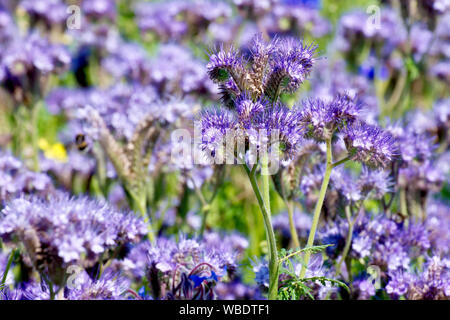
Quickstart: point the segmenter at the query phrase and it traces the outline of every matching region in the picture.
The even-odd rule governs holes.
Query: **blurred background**
[[[158,233],[169,235],[196,235],[202,227],[207,231],[234,232],[249,240],[241,262],[244,282],[253,283],[252,261],[267,253],[262,217],[248,182],[243,177],[242,168],[229,166],[221,170],[205,165],[180,164],[171,162],[170,132],[178,127],[192,129],[193,120],[202,108],[219,104],[220,90],[208,77],[206,69],[210,54],[220,47],[235,47],[248,55],[253,37],[258,33],[268,40],[278,36],[293,36],[318,46],[316,64],[309,78],[295,94],[283,94],[282,101],[291,107],[306,97],[320,97],[326,100],[343,91],[357,97],[366,105],[364,119],[369,123],[377,123],[386,128],[409,127],[417,134],[426,134],[436,147],[435,153],[448,155],[430,166],[440,166],[441,171],[435,179],[428,171],[421,181],[439,184],[433,190],[448,201],[448,156],[450,100],[450,5],[448,1],[356,0],[231,0],[227,1],[189,0],[152,1],[92,0],[87,1],[38,0],[0,1],[0,152],[12,154],[23,162],[27,170],[50,177],[53,187],[74,194],[86,194],[107,200],[117,208],[130,209],[125,192],[119,182],[116,170],[104,152],[90,138],[91,134],[78,111],[88,105],[96,109],[117,141],[124,143],[132,139],[134,130],[146,113],[153,112],[166,119],[169,124],[155,146],[149,162],[150,187],[148,205]],[[305,244],[311,221],[311,211],[317,195],[318,184],[312,169],[298,183],[298,193],[294,207],[301,244]],[[286,204],[274,188],[271,193],[274,225],[280,242],[285,248],[291,246]],[[19,193],[47,192],[47,183],[42,176],[34,176],[15,191],[0,182],[2,204]],[[373,199],[364,203],[367,210],[381,211],[381,205]],[[328,210],[323,219],[333,219],[334,212]],[[350,170],[360,172],[361,166],[349,165]],[[393,211],[399,211],[400,204],[395,201]],[[205,208],[209,211],[206,220],[202,221]],[[327,201],[334,201],[331,194]]]

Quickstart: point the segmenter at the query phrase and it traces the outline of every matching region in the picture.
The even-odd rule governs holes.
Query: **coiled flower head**
[[[362,108],[361,104],[356,99],[352,99],[346,94],[338,94],[330,101],[325,101],[319,98],[306,100],[303,104],[301,111],[301,121],[306,128],[306,137],[315,139],[317,141],[322,141],[331,138],[336,129],[342,128],[346,124],[353,123],[358,117]]]
[[[352,159],[366,164],[371,167],[385,167],[393,160],[396,155],[395,140],[391,134],[376,126],[370,125],[363,122],[356,122],[355,124],[349,125],[343,129],[345,143],[348,151]]]

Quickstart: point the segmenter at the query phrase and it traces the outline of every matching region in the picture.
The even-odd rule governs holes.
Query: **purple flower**
[[[69,150],[68,155],[67,161],[61,161],[53,159],[42,157],[40,160],[40,169],[44,172],[51,176],[56,177],[57,181],[68,188],[72,187],[71,186],[72,180],[75,175],[79,175],[83,177],[87,178],[94,173],[96,165],[96,160],[93,158],[74,150]]]
[[[23,163],[8,153],[0,153],[0,203],[13,198],[21,194],[31,194],[48,195],[54,191],[53,183],[48,175],[31,171],[27,169]]]
[[[248,56],[243,60],[242,54],[233,48],[226,50],[221,46],[217,52],[211,54],[207,67],[210,78],[221,84],[222,96],[226,94],[234,95],[233,91],[226,90],[222,83],[231,78],[239,90],[238,94],[249,91],[252,97],[261,98],[263,94],[265,99],[276,102],[281,92],[287,92],[291,93],[297,90],[306,77],[310,72],[315,59],[314,57],[316,46],[311,45],[307,46],[301,41],[291,38],[278,38],[267,43],[263,41],[261,35],[256,35],[250,45]]]
[[[135,13],[137,17],[137,23],[142,32],[151,32],[163,41],[167,41],[175,39],[180,40],[186,38],[202,38],[210,25],[214,23],[219,23],[223,19],[230,18],[232,12],[227,2],[202,0],[197,0],[188,2],[172,1],[152,3],[140,2],[135,7]]]
[[[90,23],[87,21],[83,21],[80,29],[73,29],[68,31],[71,36],[75,39],[77,39],[77,44],[81,49],[80,54],[87,54],[82,51],[88,48],[97,52],[102,55],[106,53],[115,52],[119,48],[122,43],[122,40],[118,31],[117,28],[111,28],[111,25],[107,23]]]
[[[57,73],[67,67],[71,59],[69,54],[64,47],[50,43],[47,39],[40,37],[38,33],[33,33],[25,38],[18,38],[16,42],[12,43],[10,47],[2,54],[2,64],[12,75],[19,76],[32,72],[36,70],[44,74],[53,73]]]
[[[215,291],[218,300],[265,300],[260,290],[256,286],[243,283],[242,279],[236,278],[231,282],[220,282],[216,284]]]
[[[14,41],[14,34],[17,34],[18,30],[16,24],[15,26],[14,20],[10,13],[6,10],[2,9],[0,9],[0,40],[1,42],[0,47],[4,50],[10,44],[13,39]]]
[[[160,47],[157,57],[151,60],[149,65],[144,67],[144,75],[147,74],[151,83],[157,88],[161,96],[168,94],[203,94],[207,93],[214,96],[217,92],[214,83],[208,78],[207,70],[202,61],[196,59],[188,49],[182,46],[174,44],[165,44]],[[145,77],[143,83],[146,83]]]
[[[254,101],[249,96],[244,94],[236,99],[235,106],[236,104],[236,111],[240,121],[244,123],[248,122],[260,113],[264,112],[267,107],[267,102],[262,100]]]
[[[386,193],[391,192],[394,184],[393,180],[388,171],[380,170],[372,170],[364,166],[358,183],[358,186],[363,194],[370,198],[381,199]]]
[[[237,253],[236,249],[242,246],[241,240],[237,243],[230,238],[226,237],[219,240],[216,236],[209,234],[202,242],[183,237],[177,242],[171,239],[158,238],[154,244],[146,242],[132,249],[125,262],[136,277],[141,277],[146,274],[152,289],[154,298],[179,299],[191,299],[195,297],[202,299],[208,299],[214,297],[213,287],[222,277],[233,274],[237,267],[236,263]],[[162,288],[167,288],[166,294]]]
[[[271,89],[270,80],[281,79],[283,89],[287,92],[293,92],[297,90],[309,74],[315,61],[314,55],[317,48],[315,45],[306,45],[302,42],[294,38],[280,38],[274,45],[276,48],[273,56],[271,60],[272,73],[269,77],[267,87]]]
[[[447,172],[445,166],[437,166],[437,162],[427,160],[422,163],[409,163],[408,166],[399,169],[399,173],[398,182],[399,186],[403,187],[407,187],[411,190],[420,190],[425,192],[430,191],[439,191],[442,185],[445,180],[445,176]]]
[[[450,280],[449,263],[448,259],[443,259],[438,256],[433,256],[428,258],[422,273],[417,274],[413,272],[394,272],[389,274],[390,279],[386,287],[386,292],[392,296],[396,297],[405,296],[409,299],[416,300],[447,300],[450,295]]]
[[[218,150],[222,147],[225,141],[225,135],[229,132],[234,129],[235,125],[235,120],[232,113],[228,111],[214,108],[202,111],[201,125],[202,141],[202,146],[204,150],[207,150],[214,156]]]
[[[428,259],[422,274],[418,275],[414,282],[412,283],[408,293],[408,298],[415,300],[447,300],[450,296],[450,262],[448,259],[437,256],[433,256]]]
[[[359,279],[355,281],[354,281],[353,285],[356,289],[357,293],[357,299],[360,300],[367,300],[371,298],[371,297],[375,295],[375,287],[371,280],[367,279]]]
[[[344,15],[340,20],[338,27],[336,43],[339,49],[345,52],[353,52],[360,42],[365,40],[370,41],[379,48],[384,57],[388,56],[395,48],[406,40],[407,34],[400,18],[395,10],[386,8],[380,12],[380,24],[378,28],[376,24],[369,22],[367,14],[361,10],[355,10]]]
[[[15,294],[19,297],[20,294],[20,299],[25,300],[50,300],[50,291],[47,284],[45,282],[41,283],[38,283],[34,281],[31,281],[25,284],[24,284],[23,288],[18,290],[18,291],[20,291]]]
[[[79,273],[74,284],[66,290],[65,298],[69,300],[123,300],[129,297],[135,298],[136,297],[127,295],[127,291],[130,286],[129,280],[119,274],[108,269],[104,271],[99,279],[92,280],[86,272]]]
[[[7,242],[18,240],[24,244],[32,263],[37,269],[49,274],[55,282],[59,283],[61,275],[58,270],[72,263],[77,263],[91,266],[96,262],[100,255],[112,247],[121,245],[125,243],[138,241],[147,231],[147,227],[144,222],[130,213],[123,213],[117,211],[105,203],[84,198],[71,198],[66,195],[60,195],[44,200],[36,197],[26,198],[22,197],[9,202],[6,207],[2,210],[0,218],[0,236]]]
[[[44,90],[41,77],[47,77],[51,74],[60,74],[66,70],[71,62],[71,58],[66,48],[60,45],[50,43],[47,39],[42,38],[36,31],[23,38],[19,37],[15,38],[2,53],[0,60],[0,80],[15,99],[17,103],[21,103],[30,104],[32,99],[31,95],[42,95]],[[22,93],[17,95],[18,89]]]
[[[445,60],[439,62],[432,66],[430,70],[431,74],[447,84],[450,83],[450,74],[449,70],[450,66],[450,61],[445,61]]]
[[[332,101],[325,101],[321,99],[309,99],[304,102],[302,107],[300,110],[300,120],[306,128],[306,138],[312,138],[318,141],[323,141],[332,137],[335,130],[342,127],[346,124],[351,124],[360,116],[361,106],[359,102],[352,99],[347,95],[337,95]]]
[[[102,61],[102,67],[116,78],[121,79],[119,78],[125,77],[128,79],[141,82],[145,82],[149,75],[148,75],[150,67],[150,60],[148,59],[146,51],[140,45],[133,43],[123,43],[113,52]]]
[[[82,3],[82,11],[89,17],[93,19],[107,18],[111,20],[115,20],[116,14],[116,4],[114,0],[84,0]]]
[[[337,190],[349,203],[357,201],[362,199],[363,197],[362,191],[355,178],[350,171],[346,170],[342,167],[338,167],[333,170],[331,174],[331,182],[332,188]]]
[[[269,286],[269,271],[268,264],[266,260],[262,259],[263,260],[252,261],[252,269],[255,275],[255,281],[257,285],[263,288],[268,288]]]
[[[439,13],[443,13],[449,11],[450,11],[450,3],[447,1],[449,0],[434,0],[433,3],[433,9],[439,12]]]
[[[409,163],[417,161],[422,162],[426,160],[431,158],[433,151],[436,147],[434,141],[433,143],[432,138],[424,134],[417,134],[408,130],[400,129],[400,133],[398,135],[391,127],[387,130],[394,133],[392,134],[396,136],[396,140],[397,148],[401,157],[403,161]]]
[[[444,255],[448,255],[450,248],[450,235],[448,231],[450,227],[450,215],[447,213],[450,211],[450,207],[449,203],[445,202],[441,202],[434,200],[430,199],[427,204],[426,210],[427,214],[426,226],[425,226],[429,233],[429,239],[431,243],[431,246],[435,252]]]
[[[401,296],[406,294],[410,285],[413,280],[413,278],[409,273],[400,271],[400,272],[391,273],[390,275],[390,279],[387,285],[386,286],[386,291],[389,295],[396,296]]]
[[[295,1],[277,1],[270,13],[265,15],[261,22],[269,34],[286,34],[290,35],[295,34],[309,34],[317,38],[321,37],[329,33],[332,28],[331,23],[326,19],[321,16],[320,9],[317,1]]]
[[[295,155],[303,141],[303,136],[304,128],[301,123],[297,110],[292,110],[282,105],[278,105],[273,108],[264,110],[265,111],[258,120],[258,124],[257,129],[265,129],[271,143],[276,142],[271,140],[277,139],[280,144],[278,147],[279,151],[288,158],[291,158]]]
[[[249,58],[251,59],[253,64],[258,64],[257,60],[261,60],[266,62],[278,49],[279,44],[279,40],[276,38],[269,42],[266,42],[263,38],[261,34],[256,34],[253,38],[250,44],[249,50],[250,54]]]
[[[67,7],[63,1],[59,0],[48,0],[36,1],[28,0],[24,0],[20,2],[20,6],[30,15],[33,20],[40,20],[45,23],[47,27],[51,27],[54,24],[61,24],[67,19],[68,15],[66,11]]]
[[[239,56],[237,51],[233,47],[227,50],[222,47],[220,49],[210,55],[210,60],[206,67],[209,77],[213,80],[218,82],[222,82],[226,80],[230,77],[234,77],[237,72],[243,68],[243,61]]]
[[[261,1],[253,0],[233,0],[234,6],[235,4],[238,8],[238,9],[244,12],[251,16],[255,15],[257,16],[261,16],[270,11],[273,7],[278,1],[279,0],[265,0]]]
[[[358,122],[343,128],[344,138],[349,154],[352,159],[353,160],[361,162],[371,167],[385,167],[393,160],[396,155],[396,150],[395,141],[392,135],[389,133],[376,126],[369,125],[362,122]]]
[[[135,10],[137,18],[137,24],[142,31],[151,31],[164,40],[173,39],[179,39],[185,35],[188,29],[187,22],[177,20],[176,17],[184,7],[184,3],[172,1],[169,3],[146,3],[140,2],[135,6]]]
[[[303,127],[299,124],[297,112],[279,104],[270,108],[265,106],[267,104],[260,100],[253,101],[246,94],[236,100],[236,111],[230,111],[226,109],[213,109],[204,111],[202,117],[201,123],[202,127],[202,142],[203,150],[209,149],[210,155],[215,156],[218,149],[223,147],[225,143],[228,143],[227,139],[233,142],[242,138],[249,141],[251,151],[259,152],[260,148],[267,145],[267,151],[274,151],[276,155],[281,154],[287,157],[292,157],[298,149],[301,142],[303,141],[302,134]],[[246,152],[249,150],[238,150],[238,153]],[[250,157],[256,156],[256,154],[251,154]]]
[[[435,19],[437,15],[440,15],[450,11],[450,3],[446,0],[425,0],[420,2],[419,7],[421,10],[422,8],[422,14],[426,14],[430,19]]]
[[[311,216],[305,213],[301,212],[294,212],[294,222],[298,235],[302,238],[306,238],[311,227],[312,221]],[[272,222],[274,230],[280,231],[284,238],[290,238],[290,230],[288,214],[287,212],[283,212],[280,214],[274,215]]]

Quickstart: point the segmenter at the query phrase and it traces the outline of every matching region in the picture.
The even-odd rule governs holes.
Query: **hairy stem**
[[[278,295],[278,275],[279,271],[278,254],[277,250],[275,237],[273,229],[271,222],[270,213],[267,209],[266,204],[259,188],[257,182],[255,174],[250,171],[246,164],[244,164],[244,168],[247,173],[260,208],[262,214],[266,232],[269,248],[269,287],[268,300],[276,300]]]
[[[269,180],[270,178],[268,170],[268,159],[267,155],[265,155],[262,160],[261,172],[262,174],[262,193],[265,205],[266,205],[267,211],[269,215],[269,217],[271,217],[270,198],[270,182]]]
[[[286,200],[287,210],[288,208],[289,223],[290,231],[292,242],[295,248],[299,248],[300,246],[299,239],[296,228],[294,218],[294,206],[293,201],[289,200]]]
[[[316,232],[319,221],[321,211],[325,197],[330,178],[331,172],[333,167],[332,162],[332,147],[331,138],[326,140],[326,168],[319,194],[319,197],[315,207],[314,216],[306,247],[310,247],[313,246]],[[307,251],[304,257],[304,262],[300,274],[300,278],[304,278],[310,260],[311,252]]]

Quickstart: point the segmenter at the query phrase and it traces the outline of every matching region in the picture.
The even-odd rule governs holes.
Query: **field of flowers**
[[[344,300],[449,300],[450,294],[450,0],[193,0],[146,1],[131,0],[0,0],[0,300]]]

